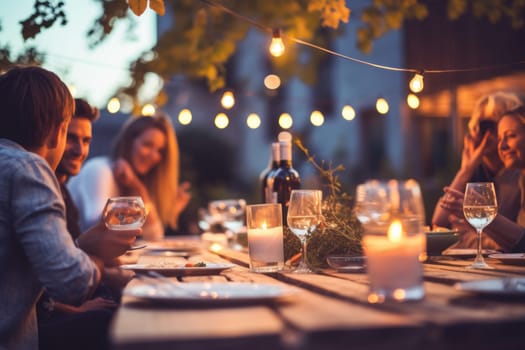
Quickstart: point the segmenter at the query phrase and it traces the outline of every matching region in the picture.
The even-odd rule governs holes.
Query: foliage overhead
[[[372,50],[374,41],[391,31],[400,29],[407,20],[423,20],[429,15],[428,2],[441,0],[372,0],[362,9],[357,18],[350,19],[351,9],[347,7],[345,0],[194,0],[95,0],[101,7],[102,13],[87,31],[89,45],[94,46],[104,41],[118,23],[124,21],[131,23],[149,8],[159,14],[169,16],[174,24],[161,34],[156,45],[148,52],[137,58],[130,68],[132,84],[121,91],[125,94],[135,98],[148,73],[155,73],[166,81],[175,75],[184,75],[195,80],[206,82],[212,92],[227,85],[227,64],[234,54],[238,43],[245,38],[255,22],[259,24],[259,30],[265,31],[274,28],[281,28],[287,45],[287,54],[277,59],[272,58],[271,63],[284,80],[296,75],[308,84],[314,82],[316,69],[322,58],[322,54],[311,49],[286,42],[286,37],[308,41],[324,47],[330,47],[329,42],[341,32],[341,23],[359,19],[360,25],[357,31],[357,47],[366,54]],[[506,20],[515,28],[522,28],[525,24],[525,0],[447,0],[447,13],[449,20],[455,20],[469,13],[493,23]],[[63,0],[35,0],[33,12],[25,19],[21,21],[23,40],[34,39],[42,30],[55,24],[66,25],[67,21]],[[42,63],[43,56],[30,47],[16,58],[11,58],[9,46],[0,43],[0,71],[15,63]],[[232,10],[250,21],[239,19],[224,10],[222,6]]]

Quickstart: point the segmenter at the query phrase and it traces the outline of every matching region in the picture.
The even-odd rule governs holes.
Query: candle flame
[[[398,220],[394,220],[391,224],[388,230],[387,235],[389,240],[393,242],[398,242],[402,239],[403,235],[403,228],[401,222]]]
[[[266,222],[263,222],[262,226],[260,227],[265,230],[267,229],[267,225]]]

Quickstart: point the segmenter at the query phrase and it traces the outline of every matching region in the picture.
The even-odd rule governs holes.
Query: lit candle
[[[381,235],[373,234],[365,234],[363,238],[363,246],[367,259],[367,266],[370,283],[370,290],[369,301],[373,303],[383,302],[385,298],[389,298],[397,300],[414,299],[418,299],[422,298],[424,293],[422,283],[423,270],[420,260],[420,255],[425,251],[426,237],[423,233],[408,236],[404,231],[401,221],[397,220],[391,223],[386,234]]]
[[[282,226],[277,227],[267,228],[264,222],[261,228],[252,228],[248,229],[248,241],[250,258],[258,261],[275,262],[284,260],[283,237],[283,230]]]

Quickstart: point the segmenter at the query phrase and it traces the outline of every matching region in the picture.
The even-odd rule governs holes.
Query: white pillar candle
[[[283,233],[283,229],[280,225],[279,227],[265,228],[249,228],[247,231],[248,236],[249,254],[251,259],[254,260],[268,262],[278,262],[284,260]]]

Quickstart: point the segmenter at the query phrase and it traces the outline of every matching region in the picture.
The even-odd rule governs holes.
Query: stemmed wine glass
[[[302,247],[302,258],[300,264],[294,271],[294,273],[313,273],[308,266],[307,257],[307,241],[308,235],[312,233],[317,227],[321,219],[322,211],[322,192],[319,190],[292,190],[290,198],[287,216],[287,224],[291,231],[300,239]]]
[[[142,227],[146,219],[146,211],[144,203],[140,196],[124,196],[120,197],[110,197],[107,201],[103,211],[103,217],[106,227],[113,230],[124,230],[137,229]]]
[[[477,233],[477,253],[474,262],[466,268],[477,269],[489,269],[491,268],[484,260],[482,253],[482,230],[491,223],[497,214],[497,202],[494,184],[491,182],[481,182],[477,183],[467,183],[466,189],[464,197],[463,208],[464,215],[469,224],[475,228]]]
[[[239,242],[239,235],[245,224],[246,201],[243,199],[226,199],[224,200],[215,200],[210,202],[208,206],[209,214],[217,218],[220,218],[222,224],[226,230],[226,234],[228,242],[231,248],[241,250],[242,246]]]

